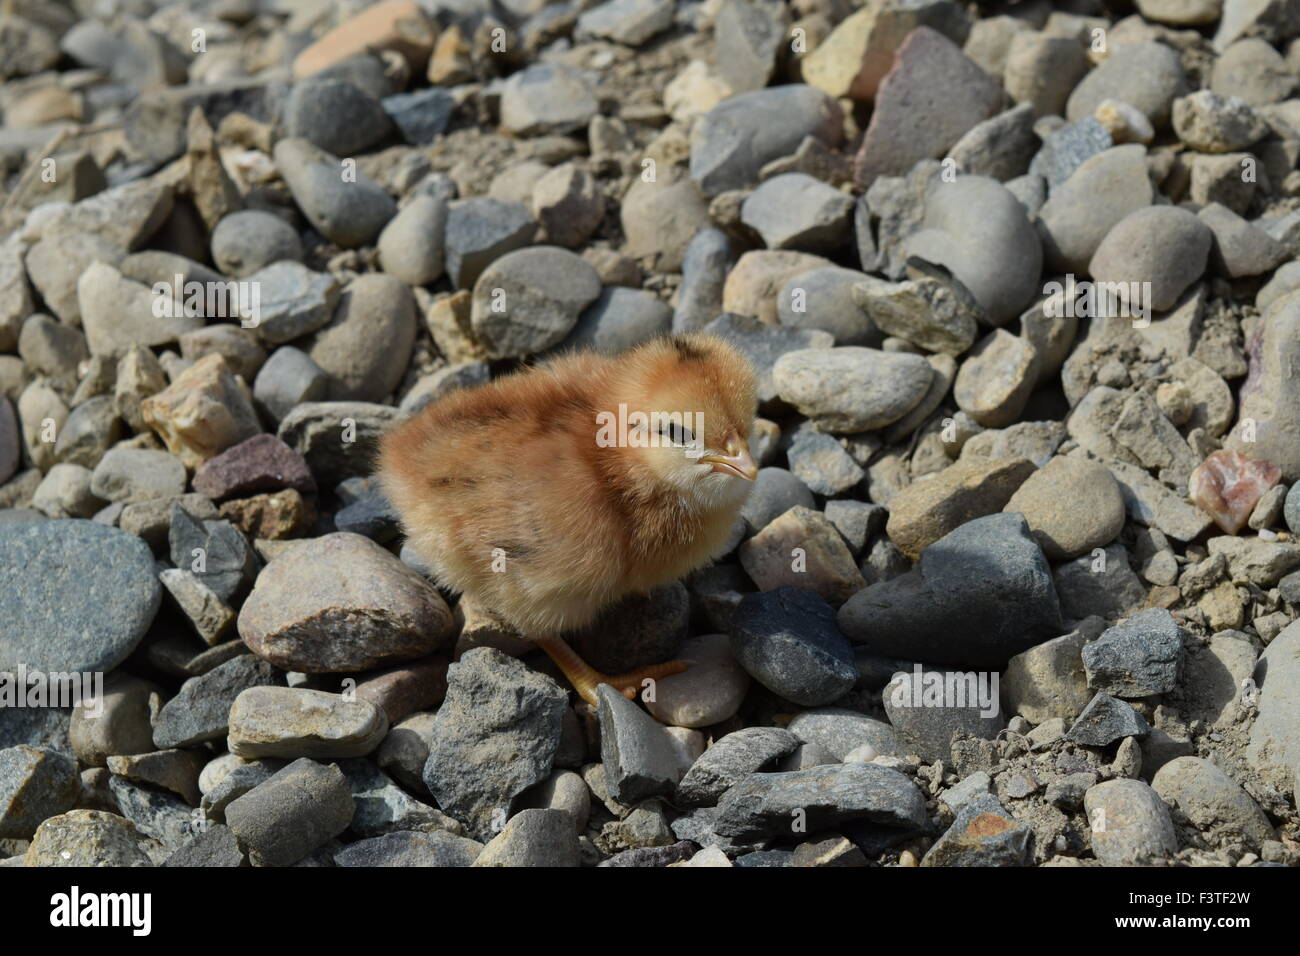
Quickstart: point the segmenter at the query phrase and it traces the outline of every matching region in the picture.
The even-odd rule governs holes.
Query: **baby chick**
[[[585,664],[559,635],[588,624],[605,608],[624,597],[669,583],[719,556],[758,470],[746,443],[756,412],[755,376],[747,361],[730,345],[712,336],[689,334],[658,339],[617,356],[581,352],[441,398],[385,436],[380,451],[380,480],[402,519],[409,545],[426,561],[442,585],[470,596],[547,651],[582,697],[594,705],[597,684],[608,683],[632,698],[643,681],[681,672],[687,665],[676,660],[613,677]]]

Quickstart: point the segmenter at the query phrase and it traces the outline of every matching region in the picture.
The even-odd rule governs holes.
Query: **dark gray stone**
[[[897,771],[874,764],[840,764],[784,773],[755,773],[730,788],[718,803],[717,833],[739,840],[798,836],[791,826],[801,818],[809,834],[857,821],[908,831],[925,830],[929,825],[924,796],[910,780]]]
[[[1024,866],[1029,864],[1032,829],[1015,821],[993,796],[984,793],[965,803],[958,812],[953,823],[922,859],[921,866],[965,867]]]
[[[247,860],[232,829],[220,824],[208,824],[190,841],[171,854],[161,865],[168,867],[237,867],[247,865]]]
[[[675,748],[663,726],[637,705],[606,683],[597,687],[602,760],[611,797],[621,803],[634,804],[649,797],[671,795],[677,783],[679,774]]]
[[[936,663],[1001,669],[1011,656],[1064,631],[1056,590],[1048,563],[1020,513],[1002,513],[974,519],[955,529],[923,550],[918,569],[860,590],[839,611],[839,627],[851,640],[867,646],[875,654]]]
[[[927,670],[916,664],[912,671],[897,674],[882,692],[883,705],[890,722],[897,731],[901,749],[906,753],[914,753],[927,763],[937,760],[952,762],[951,742],[953,735],[959,733],[987,739],[994,739],[1005,725],[996,685],[986,673]],[[989,692],[989,699],[981,702],[979,698],[981,683]]]
[[[29,840],[42,821],[72,809],[80,797],[81,785],[76,762],[65,755],[53,750],[21,745],[0,750],[0,838]]]
[[[773,727],[746,727],[723,736],[697,759],[677,787],[677,802],[685,806],[710,806],[716,804],[725,791],[751,773],[763,771],[794,751],[800,744],[799,738],[785,729]]]
[[[332,79],[321,80],[313,78],[295,85],[286,102],[283,119],[288,136],[304,138],[320,148],[341,157],[354,156],[383,139],[392,128],[386,111],[387,105],[351,83]]]
[[[722,312],[722,296],[726,275],[736,259],[736,253],[728,236],[720,229],[710,227],[698,231],[687,247],[682,262],[682,282],[678,294],[678,303],[672,321],[672,329],[675,333],[699,331]]]
[[[1086,746],[1103,747],[1125,737],[1145,737],[1150,731],[1150,727],[1144,718],[1127,703],[1103,693],[1099,692],[1086,706],[1066,735],[1067,739]]]
[[[509,815],[514,801],[523,791],[549,777],[559,743],[567,694],[551,679],[495,649],[483,647],[469,651],[448,668],[446,697],[433,722],[429,756],[422,776],[443,810],[464,823],[472,836],[485,839],[492,836]]]
[[[135,649],[152,622],[160,604],[161,590],[150,548],[138,538],[119,529],[86,520],[69,520],[0,524],[0,671],[16,671],[20,665],[31,671],[108,672],[118,665]]]
[[[256,555],[241,532],[226,520],[201,520],[188,513],[178,502],[172,509],[168,540],[172,563],[177,567],[191,572],[223,601],[229,603],[248,592],[256,576],[259,562]]]
[[[226,809],[226,823],[246,848],[254,865],[291,866],[348,828],[354,812],[354,804],[349,783],[337,766],[320,764],[307,758],[300,758],[248,793],[233,801]]]
[[[455,99],[449,91],[438,87],[426,88],[383,98],[382,106],[407,141],[413,145],[424,146],[431,144],[446,128],[455,109]]]
[[[777,397],[777,389],[771,372],[778,359],[788,352],[816,348],[830,348],[834,343],[834,337],[828,332],[815,329],[794,329],[769,325],[754,317],[732,313],[722,313],[706,324],[703,331],[723,339],[735,347],[748,359],[756,374],[758,396],[760,403],[770,402]]]
[[[1084,646],[1082,656],[1089,688],[1122,698],[1140,698],[1169,692],[1176,687],[1183,662],[1183,631],[1168,610],[1161,608],[1149,608],[1134,615],[1122,623],[1108,629],[1096,640]]]
[[[482,272],[496,259],[508,252],[528,245],[535,235],[537,224],[523,203],[479,197],[452,203],[449,208],[444,236],[444,256],[447,275],[456,288],[470,289]]]
[[[737,660],[748,673],[770,690],[788,700],[806,706],[816,706],[830,703],[846,694],[856,683],[857,673],[850,644],[838,628],[834,609],[815,592],[798,588],[785,587],[774,590],[745,595],[733,616],[730,635],[732,648]]]
[[[203,675],[186,680],[176,695],[162,707],[154,724],[154,743],[160,749],[191,746],[207,741],[223,738],[227,734],[229,710],[240,693],[248,688],[263,685],[284,686],[283,674],[269,663],[249,654],[245,654],[228,661]]]
[[[400,831],[356,842],[335,854],[334,861],[340,867],[470,867],[483,849],[482,844],[466,838],[439,831],[427,833],[410,831]]]

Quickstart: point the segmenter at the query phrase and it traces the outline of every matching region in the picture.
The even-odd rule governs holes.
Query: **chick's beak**
[[[733,431],[726,436],[723,453],[710,453],[700,457],[698,461],[711,464],[713,471],[736,476],[751,482],[757,478],[758,466],[751,455],[745,440]]]

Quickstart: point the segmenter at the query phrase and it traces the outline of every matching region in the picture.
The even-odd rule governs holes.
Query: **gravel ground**
[[[16,678],[0,680],[0,866],[638,866],[1300,866],[1300,543],[1300,97],[1300,12],[1292,2],[1145,0],[1132,4],[793,1],[293,0],[5,0],[0,28],[0,673],[103,675],[102,711],[17,695]],[[370,473],[375,438],[428,403],[574,345],[616,352],[664,333],[704,330],[733,342],[759,372],[760,418],[752,442],[762,469],[723,559],[683,581],[618,606],[572,644],[611,673],[679,655],[695,664],[634,703],[604,688],[597,708],[577,700],[546,658],[483,609],[430,583]],[[500,289],[521,307],[494,309]]]

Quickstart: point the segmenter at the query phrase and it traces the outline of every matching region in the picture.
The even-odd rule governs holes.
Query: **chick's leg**
[[[596,687],[601,684],[608,684],[633,700],[641,690],[643,680],[656,680],[670,675],[684,672],[689,667],[685,661],[675,660],[649,666],[618,675],[606,675],[594,669],[579,657],[561,637],[534,638],[535,643],[549,655],[582,698],[593,706],[597,705]]]

